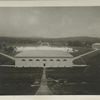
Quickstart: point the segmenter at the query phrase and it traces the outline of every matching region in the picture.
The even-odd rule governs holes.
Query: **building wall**
[[[93,44],[92,47],[94,49],[100,49],[100,45],[97,45]]]
[[[16,58],[15,61],[15,66],[18,67],[67,67],[67,60],[71,58]]]

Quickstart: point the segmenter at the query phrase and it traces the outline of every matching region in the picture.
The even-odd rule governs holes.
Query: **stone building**
[[[72,58],[73,56],[69,53],[65,51],[59,50],[43,50],[37,49],[39,50],[31,50],[23,51],[16,55],[15,58],[15,66],[18,67],[67,67],[67,60]]]

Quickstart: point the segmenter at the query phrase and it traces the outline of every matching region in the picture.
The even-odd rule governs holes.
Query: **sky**
[[[0,7],[0,36],[19,37],[35,37],[52,38],[56,38],[76,36],[87,36],[96,37],[100,37],[100,7]]]

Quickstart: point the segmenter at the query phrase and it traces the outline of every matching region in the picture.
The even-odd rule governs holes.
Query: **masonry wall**
[[[16,58],[15,61],[15,66],[18,67],[67,67],[68,60],[71,58]]]

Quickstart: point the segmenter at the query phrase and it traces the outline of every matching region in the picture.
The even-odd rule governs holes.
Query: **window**
[[[24,59],[22,59],[22,61],[27,61]]]
[[[57,61],[60,61],[60,59],[57,59]]]
[[[48,61],[45,59],[43,59],[43,61]]]
[[[31,59],[29,59],[29,61],[34,61]]]
[[[36,61],[41,61],[38,59],[36,59]]]
[[[50,61],[53,61],[53,59],[50,59]]]
[[[67,61],[65,58],[63,61]]]

